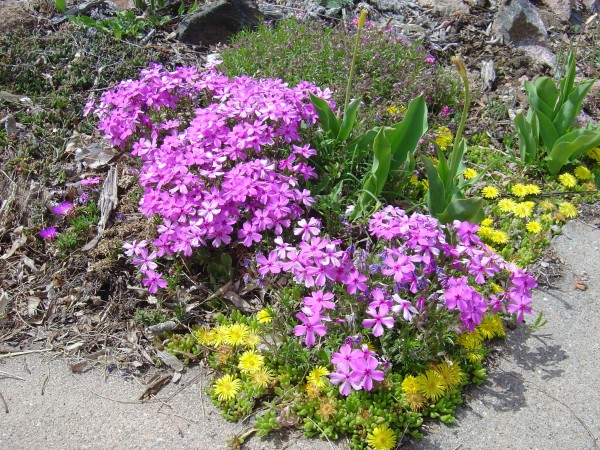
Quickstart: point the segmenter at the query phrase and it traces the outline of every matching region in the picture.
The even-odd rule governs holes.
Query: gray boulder
[[[543,21],[536,8],[531,5],[528,0],[511,0],[500,7],[493,24],[493,29],[495,34],[501,36],[505,42],[512,42],[515,46],[530,45],[539,45],[544,43],[547,35],[547,31]]]
[[[228,41],[234,34],[245,29],[255,29],[262,19],[262,15],[253,3],[248,0],[219,0],[218,2],[204,6],[197,12],[187,17],[179,24],[177,36],[180,41],[188,44],[208,46]]]

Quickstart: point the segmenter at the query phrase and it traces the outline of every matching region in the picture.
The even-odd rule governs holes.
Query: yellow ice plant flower
[[[507,233],[501,230],[492,230],[492,232],[490,238],[495,244],[499,244],[500,245],[505,244],[509,241],[509,237]]]
[[[521,202],[515,205],[513,209],[513,212],[517,217],[522,218],[527,218],[531,216],[533,212],[533,209],[535,205],[535,203],[531,201],[524,201],[526,202]]]
[[[446,385],[450,388],[460,385],[464,378],[465,374],[462,372],[458,363],[454,361],[447,362],[446,361],[441,363],[434,366],[434,370],[442,377]]]
[[[229,326],[221,325],[212,330],[212,344],[216,347],[220,346],[221,345],[226,341],[229,330]]]
[[[396,434],[386,424],[379,426],[375,427],[372,432],[368,433],[367,438],[367,442],[370,447],[375,450],[390,450],[395,448],[396,442]]]
[[[540,223],[536,221],[531,221],[526,224],[526,230],[531,233],[537,234],[538,233],[542,230],[542,227]]]
[[[587,167],[583,166],[577,166],[574,171],[574,175],[580,180],[584,181],[588,180],[592,178],[592,175],[590,171]]]
[[[447,150],[447,148],[451,146],[453,142],[453,135],[451,131],[448,127],[443,126],[438,128],[436,132],[437,136],[434,141],[439,147],[443,151]]]
[[[426,372],[417,376],[417,381],[418,391],[430,400],[437,401],[445,392],[447,386],[441,375],[436,370],[427,370]]]
[[[499,200],[498,205],[499,208],[502,213],[508,213],[512,212],[516,204],[512,199],[503,199]]]
[[[464,170],[463,175],[466,180],[470,180],[474,178],[478,175],[477,171],[471,168],[468,168]]]
[[[485,240],[489,240],[491,239],[493,235],[495,230],[492,228],[488,226],[483,226],[483,225],[478,229],[477,233],[481,238]]]
[[[230,400],[234,398],[238,393],[240,389],[241,385],[241,380],[232,375],[228,374],[218,379],[213,387],[214,392],[218,398],[221,402]]]
[[[393,115],[397,114],[399,111],[399,109],[395,106],[391,105],[393,106],[388,107],[386,110],[388,114]]]
[[[416,412],[420,410],[425,406],[426,402],[426,401],[425,397],[421,394],[417,392],[409,392],[411,393],[407,393],[407,401],[411,409]]]
[[[264,357],[252,350],[243,353],[239,358],[238,368],[245,373],[251,373],[256,371],[262,368],[264,364]]]
[[[543,210],[548,212],[554,210],[555,208],[554,202],[553,204],[552,201],[546,199],[541,202],[540,201],[539,207]]]
[[[527,195],[537,195],[541,193],[541,189],[539,186],[532,184],[528,184],[524,186],[527,191]]]
[[[524,185],[519,183],[520,184],[515,184],[511,189],[512,194],[520,198],[527,196],[529,192],[528,188]]]
[[[271,370],[263,367],[256,371],[251,373],[251,377],[252,381],[257,387],[262,388],[266,388],[274,381],[274,376]]]
[[[598,164],[600,164],[600,147],[596,147],[588,152],[586,155],[590,158],[594,160]]]
[[[497,294],[498,293],[504,292],[504,290],[502,286],[496,283],[491,283],[492,291]]]
[[[263,324],[267,324],[272,322],[272,317],[270,313],[267,309],[263,309],[259,311],[258,311],[256,315],[258,322]]]
[[[493,225],[493,219],[489,218],[485,218],[481,223],[481,226],[484,227],[489,227]]]
[[[497,198],[500,194],[499,190],[496,187],[492,186],[486,186],[482,188],[482,196],[487,199],[493,199]]]
[[[413,393],[418,391],[418,387],[415,376],[409,375],[408,375],[404,377],[404,379],[401,385],[404,392],[409,393]]]
[[[226,343],[233,346],[240,346],[245,345],[247,339],[251,332],[250,328],[246,324],[240,323],[234,323],[228,327],[227,334],[225,340]]]
[[[207,327],[201,327],[194,330],[192,334],[200,344],[206,347],[212,346],[214,341],[214,331]]]
[[[245,346],[251,348],[255,348],[258,344],[260,341],[260,337],[257,333],[251,332],[248,336],[245,343]]]
[[[476,327],[476,331],[481,335],[487,339],[491,339],[495,337],[505,337],[506,335],[504,325],[501,318],[496,314],[486,314],[481,323]]]
[[[578,216],[578,212],[576,207],[572,204],[568,202],[564,202],[559,205],[559,212],[565,216],[566,218],[570,219],[574,218]]]
[[[572,174],[568,173],[563,173],[565,174],[561,174],[558,178],[560,183],[564,186],[568,188],[572,188],[576,186],[577,184],[577,179]]]
[[[462,334],[457,338],[457,342],[463,347],[468,350],[476,350],[482,348],[483,342],[483,338],[480,333],[476,330],[475,332],[471,333],[467,332]]]
[[[325,387],[325,383],[322,377],[330,374],[330,371],[326,368],[322,366],[318,366],[312,370],[307,377],[307,383],[317,388]]]

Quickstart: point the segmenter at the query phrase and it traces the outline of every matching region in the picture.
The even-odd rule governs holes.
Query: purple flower
[[[315,334],[319,336],[323,336],[326,334],[327,330],[326,326],[322,323],[322,319],[318,313],[312,315],[307,317],[305,314],[300,312],[296,314],[296,317],[304,324],[295,326],[294,329],[295,336],[299,336],[306,335],[305,340],[305,344],[310,347],[315,346]]]
[[[101,178],[99,177],[91,177],[93,178],[88,178],[81,180],[80,180],[79,184],[82,185],[86,186],[89,185],[95,185],[100,183],[101,182]]]
[[[340,394],[344,396],[348,396],[351,392],[351,387],[355,390],[360,390],[362,387],[360,383],[353,382],[352,377],[352,373],[349,365],[338,365],[337,372],[330,373],[329,377],[332,384],[337,384],[342,383],[339,390]]]
[[[391,310],[387,304],[382,304],[377,312],[374,308],[370,308],[366,311],[367,315],[371,316],[371,319],[364,319],[362,322],[362,326],[365,328],[373,328],[372,332],[374,336],[378,337],[383,334],[383,326],[388,328],[392,328],[394,324],[394,318],[387,316]]]
[[[412,315],[418,313],[418,310],[412,305],[410,301],[404,300],[400,298],[398,294],[393,294],[392,297],[397,304],[392,307],[392,311],[397,314],[402,313],[404,320],[408,321],[408,322],[412,320]]]
[[[365,358],[358,358],[352,361],[350,365],[353,370],[350,375],[350,379],[352,383],[361,385],[367,392],[373,389],[373,381],[382,381],[384,378],[384,372],[376,369],[380,362],[374,357],[370,356]]]
[[[64,201],[59,204],[53,207],[52,212],[57,215],[68,216],[73,209],[73,204],[69,202],[65,201]]]
[[[39,232],[39,236],[43,239],[46,240],[50,240],[54,239],[57,235],[57,229],[54,227],[49,227],[44,229],[43,229]]]
[[[334,294],[330,293],[325,293],[321,290],[310,293],[312,294],[308,297],[304,297],[304,304],[310,307],[319,306],[319,311],[320,308],[329,309],[334,309],[336,304],[332,301],[330,301],[334,298]]]
[[[153,294],[156,293],[158,288],[164,288],[167,286],[167,282],[162,278],[162,274],[154,272],[153,270],[148,270],[145,274],[146,278],[143,278],[142,281],[143,286],[148,287],[148,291]]]

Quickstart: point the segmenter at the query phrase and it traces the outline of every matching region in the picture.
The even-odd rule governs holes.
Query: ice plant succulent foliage
[[[131,154],[142,160],[139,181],[144,190],[140,203],[141,211],[149,217],[159,215],[162,219],[152,253],[137,258],[143,273],[156,269],[148,264],[148,260],[175,253],[191,256],[194,248],[209,245],[218,247],[238,242],[247,247],[262,240],[265,233],[270,232],[279,235],[315,201],[303,184],[317,175],[307,160],[317,152],[302,142],[300,127],[316,123],[316,114],[309,100],[309,93],[328,99],[329,94],[308,83],[301,83],[292,89],[279,80],[242,77],[231,79],[214,70],[198,73],[195,68],[182,67],[170,72],[155,64],[142,71],[140,80],[124,81],[103,95],[98,104],[89,104],[87,109],[99,117],[99,128],[113,145],[132,150]],[[142,280],[153,291],[164,284],[157,271]]]

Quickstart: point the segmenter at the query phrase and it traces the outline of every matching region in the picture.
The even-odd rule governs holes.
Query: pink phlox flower
[[[162,278],[162,274],[154,272],[153,270],[149,270],[145,272],[146,278],[143,278],[142,281],[143,286],[148,287],[148,291],[153,294],[156,293],[158,288],[163,288],[167,287],[167,282]]]
[[[304,297],[304,304],[310,307],[318,304],[325,309],[335,309],[335,302],[331,301],[334,297],[334,294],[329,292],[324,292],[321,290],[312,292],[310,296]]]
[[[332,363],[338,366],[346,365],[347,367],[353,359],[351,346],[348,344],[343,344],[340,348],[339,352],[333,352],[331,361]]]
[[[377,370],[379,363],[378,359],[372,356],[364,358],[358,358],[353,360],[350,364],[350,366],[353,370],[350,376],[351,381],[356,384],[360,384],[366,391],[371,391],[373,388],[373,381],[382,381],[384,378],[384,372],[381,370]]]
[[[143,273],[156,269],[158,266],[154,261],[158,254],[154,251],[151,253],[149,255],[147,249],[142,248],[138,256],[133,258],[132,263],[139,266],[139,270]]]
[[[368,280],[367,276],[359,272],[356,268],[352,268],[348,273],[345,278],[344,282],[347,286],[347,290],[349,294],[354,294],[358,291],[364,292],[367,291],[367,286],[365,282]]]
[[[122,246],[125,250],[124,254],[130,257],[134,255],[141,255],[143,251],[147,245],[147,241],[142,239],[139,243],[135,240],[130,243],[126,242],[123,243]]]
[[[243,246],[250,247],[254,242],[258,242],[262,240],[262,235],[259,233],[257,233],[255,227],[251,223],[245,222],[242,227],[242,229],[238,230],[237,235],[239,239],[243,239]]]
[[[371,292],[371,296],[372,300],[369,304],[369,308],[376,308],[384,304],[388,304],[388,306],[391,306],[391,303],[387,297],[387,293],[380,288],[376,286]]]
[[[530,296],[522,293],[518,290],[515,291],[509,291],[508,294],[510,301],[508,305],[508,309],[509,313],[513,314],[517,313],[517,321],[522,322],[524,318],[524,314],[532,314],[532,309],[529,305],[533,299]]]
[[[327,332],[327,327],[322,323],[322,319],[319,313],[308,316],[301,312],[300,312],[296,314],[296,318],[301,321],[304,325],[296,325],[294,328],[294,333],[297,337],[305,335],[305,344],[310,347],[315,346],[315,335],[324,336]]]
[[[467,290],[467,282],[466,277],[457,278],[451,277],[448,280],[448,285],[443,294],[445,301],[445,306],[449,309],[453,309],[457,307],[458,302],[467,296],[470,296],[470,291]]]
[[[415,269],[414,265],[411,261],[410,257],[405,254],[398,254],[396,260],[390,252],[384,261],[384,266],[381,271],[385,275],[392,276],[397,283],[405,283],[411,280],[411,275]]]
[[[367,329],[372,328],[372,332],[375,337],[383,335],[384,328],[382,327],[392,328],[394,324],[394,320],[393,317],[389,316],[390,308],[387,304],[382,304],[377,310],[370,308],[366,311],[367,315],[371,316],[371,319],[364,319],[362,322],[362,326]]]
[[[471,275],[475,276],[475,282],[479,284],[484,284],[487,278],[491,277],[497,273],[497,268],[492,265],[491,259],[485,256],[481,257],[476,255],[475,257],[468,259],[468,271]]]
[[[298,225],[293,231],[295,235],[301,235],[302,241],[307,241],[313,236],[318,236],[320,233],[320,222],[315,218],[310,218],[308,222],[304,219],[302,219],[296,224]]]
[[[490,295],[490,299],[488,303],[489,307],[491,307],[493,313],[495,314],[499,312],[504,312],[506,311],[504,294],[502,293],[501,293],[497,295],[493,294]]]
[[[89,178],[83,179],[79,181],[79,184],[84,186],[91,185],[95,185],[100,183],[101,182],[101,178],[99,177],[93,177]]]
[[[340,383],[339,393],[343,396],[349,396],[352,390],[352,389],[357,390],[363,389],[361,383],[356,383],[353,381],[352,370],[347,364],[341,364],[337,366],[337,371],[330,374],[329,377],[332,384],[336,385]]]
[[[418,314],[418,310],[413,306],[410,301],[401,299],[398,294],[393,294],[392,297],[396,304],[392,307],[392,311],[397,314],[402,313],[403,318],[408,322],[412,321],[413,314]]]
[[[259,274],[264,275],[268,273],[277,274],[281,272],[282,266],[281,262],[279,261],[278,256],[276,251],[271,251],[267,257],[261,254],[257,255],[257,262],[259,266],[258,270]]]

